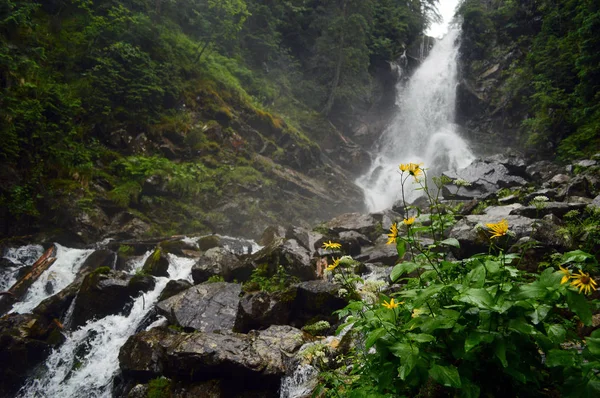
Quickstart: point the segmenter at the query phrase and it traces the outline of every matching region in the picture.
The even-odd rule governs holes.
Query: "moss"
[[[94,276],[99,275],[105,275],[111,272],[111,268],[107,266],[103,266],[105,267],[100,267],[95,270],[90,274]]]
[[[134,249],[132,246],[126,245],[120,245],[118,249],[118,254],[122,255],[123,256],[132,256],[134,253]]]
[[[205,283],[210,283],[225,282],[223,276],[219,275],[214,275],[210,277],[209,277]]]
[[[305,325],[302,329],[305,332],[310,334],[314,336],[321,335],[322,335],[328,331],[331,327],[330,323],[326,321],[322,320],[321,321],[313,322],[315,323]]]
[[[147,398],[169,398],[171,395],[170,391],[171,385],[171,380],[164,377],[153,379],[148,383],[148,393]]]

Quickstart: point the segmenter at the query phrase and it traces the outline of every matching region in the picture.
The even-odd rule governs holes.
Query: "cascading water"
[[[378,143],[377,155],[369,172],[357,180],[357,184],[364,190],[367,204],[370,211],[378,211],[391,207],[395,201],[401,197],[401,190],[398,165],[402,163],[422,163],[429,176],[438,175],[447,170],[453,170],[467,166],[475,159],[468,145],[458,134],[458,127],[454,122],[456,98],[458,42],[461,30],[456,26],[452,26],[445,37],[436,43],[423,63],[405,85],[399,83],[397,89],[397,104],[399,111],[391,125],[385,130]],[[406,197],[407,201],[415,199],[421,192],[407,187]]]
[[[30,381],[19,393],[20,398],[47,397],[84,398],[111,397],[113,381],[119,370],[118,354],[120,348],[136,330],[147,313],[155,304],[163,289],[170,279],[187,279],[191,281],[191,270],[195,260],[169,255],[169,270],[170,278],[157,277],[155,289],[135,299],[130,315],[113,315],[89,322],[84,326],[70,333],[61,347],[51,353],[45,364],[45,368],[41,377]],[[148,254],[135,263],[133,272],[141,268]]]

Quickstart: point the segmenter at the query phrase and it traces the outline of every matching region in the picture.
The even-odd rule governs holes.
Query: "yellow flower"
[[[562,272],[563,274],[563,276],[561,280],[561,284],[569,283],[568,282],[571,277],[572,279],[572,275],[570,271],[571,270],[566,269],[561,266],[559,266],[561,274]]]
[[[389,309],[393,309],[397,308],[400,304],[403,304],[403,302],[397,303],[399,302],[395,302],[393,298],[389,300],[389,304],[386,300],[382,304],[383,306]]]
[[[418,177],[423,174],[423,171],[421,167],[423,163],[419,164],[413,163],[410,163],[406,164],[400,164],[399,169],[403,172],[407,172],[412,176],[418,181]]]
[[[395,223],[393,223],[390,228],[390,232],[388,235],[388,240],[386,244],[392,244],[396,243],[396,239],[398,235],[398,231],[397,224]]]
[[[579,273],[572,276],[574,280],[571,285],[579,289],[579,293],[585,290],[585,294],[590,294],[592,290],[597,290],[597,284],[595,280],[589,276],[589,273],[585,273],[580,270]]]
[[[338,259],[333,259],[333,263],[325,268],[328,271],[332,271],[338,266],[340,262],[340,258],[336,258]]]
[[[404,218],[403,223],[408,226],[411,226],[415,221],[416,217],[411,217],[407,219],[405,219]]]
[[[322,247],[325,249],[340,249],[342,244],[329,241],[328,242],[324,242]]]
[[[503,218],[500,222],[493,224],[495,223],[487,223],[486,225],[491,231],[493,233],[491,237],[492,238],[504,236],[508,231],[508,226],[509,228],[508,222],[504,219]]]

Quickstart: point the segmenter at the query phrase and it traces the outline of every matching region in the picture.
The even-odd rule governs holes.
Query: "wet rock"
[[[383,239],[379,239],[377,246],[365,248],[360,255],[353,257],[358,261],[365,263],[376,263],[391,266],[395,265],[398,260],[398,253],[395,245],[393,244],[387,245]],[[387,242],[387,236],[383,236],[386,238]]]
[[[155,280],[152,276],[146,275],[134,275],[130,280],[128,284],[129,289],[135,294],[141,292],[147,292],[154,289],[156,284]]]
[[[554,189],[544,188],[546,189],[539,189],[532,193],[525,196],[523,202],[523,203],[528,204],[535,198],[539,196],[543,196],[547,197],[551,201],[562,201],[565,195],[559,195],[558,190]]]
[[[382,228],[381,222],[379,222],[371,215],[356,213],[347,213],[342,215],[341,215],[324,224],[325,228],[329,229],[331,233],[336,234],[347,231],[355,231],[366,236],[372,240],[381,234]]]
[[[133,214],[129,212],[121,212],[113,217],[105,236],[113,238],[116,240],[129,240],[136,239],[146,234],[151,228],[151,226],[138,218]]]
[[[141,384],[139,384],[135,386],[128,392],[127,398],[147,398],[149,389],[147,385]]]
[[[166,300],[159,302],[156,306],[158,313],[166,317],[170,323],[187,329],[191,329],[203,332],[222,331],[229,331],[233,330],[240,300],[241,286],[237,284],[219,282],[197,285],[192,287]]]
[[[516,262],[516,266],[521,270],[533,273],[540,271],[538,269],[540,262],[548,260],[548,255],[556,252],[551,248],[542,244],[536,240],[530,237],[521,237],[508,251],[508,253],[515,253],[520,255],[520,259]]]
[[[535,224],[534,232],[531,237],[539,242],[546,247],[548,247],[563,252],[570,250],[571,246],[571,243],[567,237],[559,232],[562,222],[558,217],[552,214],[548,214],[540,221]]]
[[[278,239],[251,256],[249,260],[255,267],[260,266],[267,265],[268,274],[271,275],[275,274],[279,265],[283,266],[286,272],[290,275],[298,278],[301,280],[311,280],[316,278],[316,273],[315,269],[311,264],[309,251],[293,239],[285,241]]]
[[[581,168],[588,168],[597,165],[598,163],[596,160],[589,159],[583,160],[582,160],[574,164],[577,166]]]
[[[116,261],[116,255],[113,251],[107,250],[96,250],[88,256],[81,266],[78,272],[79,275],[84,275],[97,269],[101,267],[107,267],[111,269],[115,269]]]
[[[192,275],[195,285],[206,281],[213,276],[222,276],[225,281],[230,282],[236,280],[239,282],[248,281],[254,268],[250,263],[244,263],[234,254],[221,247],[216,247],[208,250],[201,255],[192,269]]]
[[[487,252],[490,242],[490,234],[485,226],[486,223],[495,223],[501,221],[495,217],[491,217],[487,215],[468,215],[461,220],[450,230],[449,237],[457,239],[460,244],[460,248],[452,250],[454,255],[459,259],[468,257],[477,253]],[[509,215],[503,218],[507,220],[511,234],[499,238],[495,238],[494,243],[503,247],[509,247],[522,237],[531,235],[533,224],[535,220],[517,215]]]
[[[147,274],[159,277],[169,277],[168,269],[169,265],[169,261],[165,252],[158,247],[147,259],[141,271]]]
[[[309,255],[312,256],[315,254],[318,249],[317,243],[323,238],[323,235],[317,232],[313,231],[300,227],[290,227],[286,232],[285,238],[295,240],[301,245],[309,251]]]
[[[599,195],[595,197],[592,202],[591,205],[597,208],[600,207],[600,195]]]
[[[565,185],[570,181],[570,177],[568,175],[562,174],[557,174],[549,180],[544,183],[543,186],[545,188],[554,188],[559,187]]]
[[[271,293],[263,291],[247,294],[239,301],[239,307],[235,324],[235,331],[243,333],[247,333],[251,330],[257,330],[264,329],[272,325],[287,325],[291,317],[293,301],[296,297],[296,293],[297,289],[294,287],[282,292],[273,292]]]
[[[171,240],[166,240],[159,243],[159,247],[161,248],[164,253],[169,253],[178,256],[186,257],[190,257],[190,252],[195,252],[199,251],[197,246],[187,242],[180,239],[169,239]]]
[[[503,165],[499,163],[476,160],[465,168],[454,172],[449,171],[442,174],[452,180],[459,179],[464,179],[472,184],[467,187],[459,187],[450,184],[446,185],[442,188],[442,195],[447,199],[471,199],[484,196],[496,192],[502,188],[507,188],[523,186],[528,182],[522,177],[511,174],[509,170]]]
[[[297,327],[302,327],[309,321],[325,320],[333,324],[337,322],[337,316],[333,315],[334,311],[344,308],[347,303],[347,300],[339,296],[338,292],[341,286],[324,280],[315,280],[302,283],[295,285],[297,291],[293,303],[293,311],[290,323]]]
[[[542,160],[527,166],[526,171],[527,174],[532,180],[541,182],[542,181],[547,181],[552,177],[560,173],[563,169],[558,165],[546,160]]]
[[[259,386],[245,386],[227,379],[211,380],[197,383],[183,382],[174,382],[170,394],[169,398],[220,398],[224,397],[233,398],[279,398],[280,396],[277,391]]]
[[[496,154],[487,158],[486,160],[491,162],[500,164],[504,166],[512,175],[519,176],[526,178],[529,176],[527,172],[528,163],[523,157],[515,153],[509,153]]]
[[[341,250],[344,253],[351,256],[356,256],[360,254],[363,246],[373,246],[371,240],[364,235],[359,233],[355,231],[344,231],[339,234],[339,238],[337,240],[342,246]]]
[[[219,236],[217,235],[210,235],[199,238],[198,242],[197,242],[200,249],[200,250],[204,251],[208,250],[212,248],[219,247],[221,246],[221,240]]]
[[[41,316],[32,314],[10,314],[0,318],[0,364],[0,396],[15,396],[16,392],[26,380],[34,368],[47,358],[52,348],[62,343],[59,324],[52,322]]]
[[[491,206],[486,208],[483,213],[487,216],[500,219],[508,216],[514,210],[519,209],[524,206],[520,204],[516,203],[515,204],[503,206]]]
[[[574,203],[552,202],[545,202],[542,208],[537,208],[534,206],[526,206],[514,209],[509,214],[514,215],[532,218],[540,218],[546,215],[551,214],[561,218],[568,212],[574,210],[580,210],[586,207],[586,204],[582,203]]]
[[[185,280],[170,280],[167,284],[161,293],[158,301],[162,301],[167,299],[183,291],[188,289],[193,286],[189,281]]]
[[[134,276],[118,271],[111,271],[105,274],[97,271],[86,276],[77,295],[73,311],[72,320],[72,326],[76,328],[85,324],[88,320],[102,318],[106,316],[121,313],[127,315],[131,309],[134,298],[138,296],[143,290],[144,286],[149,286],[142,284],[135,284],[129,285]]]
[[[281,377],[288,371],[286,364],[286,355],[292,355],[301,347],[303,340],[301,331],[289,326],[272,326],[266,330],[247,334],[229,333],[205,333],[175,334],[164,328],[157,328],[131,336],[119,352],[119,360],[122,371],[128,376],[143,380],[162,375],[183,381],[199,381],[219,378],[229,380],[235,384],[242,382],[244,389],[247,385],[255,387],[259,385],[269,391],[277,391]]]
[[[275,240],[285,238],[286,236],[286,228],[282,226],[270,226],[265,229],[258,243],[263,246],[267,246],[273,243]]]

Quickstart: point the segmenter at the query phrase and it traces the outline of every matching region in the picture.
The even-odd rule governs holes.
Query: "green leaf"
[[[469,351],[478,345],[482,342],[490,343],[494,338],[492,334],[485,332],[474,331],[470,332],[465,340],[465,352]]]
[[[430,342],[435,340],[435,337],[429,334],[417,334],[409,333],[408,332],[407,337],[413,341],[417,342],[422,343]]]
[[[486,270],[482,264],[472,270],[467,274],[466,285],[471,287],[478,288],[483,288],[485,283],[486,275]]]
[[[547,327],[547,334],[551,341],[555,344],[558,344],[563,343],[566,337],[566,331],[565,329],[562,325],[554,324]]]
[[[581,250],[574,250],[576,251],[571,251],[563,254],[560,265],[563,265],[569,263],[583,263],[589,259],[595,260],[594,256],[585,252]]]
[[[449,387],[460,388],[462,384],[461,382],[459,373],[457,368],[451,365],[449,366],[442,366],[435,364],[429,370],[429,375],[435,380],[442,385]]]
[[[546,358],[546,365],[550,367],[555,367],[559,366],[564,367],[571,367],[575,366],[575,357],[576,353],[573,351],[569,351],[557,349],[553,349],[548,352]]]
[[[418,360],[418,356],[411,354],[401,358],[402,364],[398,369],[398,375],[403,382],[410,374],[416,365]]]
[[[508,325],[509,329],[517,331],[523,334],[530,335],[534,334],[535,330],[533,326],[528,323],[524,318],[515,318],[517,319],[512,319],[510,320]]]
[[[597,338],[589,337],[585,339],[586,343],[587,346],[590,352],[594,355],[600,355],[600,338]]]
[[[418,356],[419,350],[417,346],[406,343],[398,342],[399,343],[392,344],[389,348],[390,352],[394,355],[402,360],[404,360],[412,355]]]
[[[572,291],[567,291],[567,303],[570,309],[578,315],[581,321],[587,326],[592,326],[592,314],[589,303],[584,296],[576,292]]]
[[[419,265],[413,262],[402,262],[404,263],[397,264],[392,270],[390,276],[390,278],[392,282],[396,282],[402,275],[411,273],[419,268]]]
[[[420,326],[421,331],[425,333],[430,333],[438,329],[449,329],[453,328],[457,321],[460,314],[459,312],[452,310],[443,309],[438,312],[435,317],[430,317],[424,318],[423,322]],[[419,319],[423,319],[421,316]]]
[[[471,304],[484,309],[489,309],[493,304],[494,300],[487,290],[481,289],[472,288],[467,290],[467,291],[460,295],[459,301]]]
[[[548,291],[545,287],[541,286],[539,282],[536,281],[529,284],[523,285],[518,288],[515,298],[519,300],[522,299],[540,299],[545,297]]]
[[[450,247],[460,248],[460,244],[458,240],[454,238],[449,238],[439,242],[441,245],[452,246]]]
[[[403,259],[404,256],[406,252],[406,246],[405,241],[401,239],[397,239],[397,242],[396,247],[399,259]]]
[[[387,333],[386,329],[382,328],[378,328],[369,333],[369,334],[365,342],[365,347],[367,350],[373,346],[379,338],[386,334]]]
[[[496,356],[500,361],[501,362],[503,367],[506,368],[508,367],[508,363],[506,357],[506,344],[504,340],[505,339],[500,338],[498,339],[497,339],[495,343],[494,350]]]

